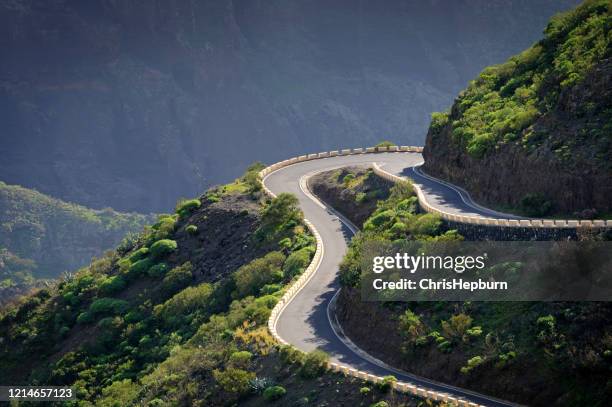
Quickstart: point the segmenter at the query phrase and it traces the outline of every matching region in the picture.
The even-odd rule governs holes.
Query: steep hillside
[[[145,224],[151,221],[153,217],[137,214],[116,212],[111,209],[93,210],[46,196],[34,190],[6,184],[0,181],[0,303],[8,298],[10,293],[23,290],[33,283],[35,279],[55,278],[64,272],[72,272],[88,264],[92,258],[117,245],[128,232],[140,232]]]
[[[295,196],[283,194],[272,200],[263,200],[255,174],[261,167],[253,165],[245,177],[231,184],[210,190],[199,198],[179,202],[175,214],[162,216],[133,241],[124,243],[73,276],[68,276],[56,285],[40,290],[0,313],[0,384],[21,384],[70,385],[76,389],[79,406],[224,406],[239,405],[259,406],[274,402],[278,405],[331,405],[340,395],[347,403],[368,405],[384,400],[408,407],[416,407],[419,400],[390,392],[386,386],[368,387],[361,381],[325,371],[327,355],[318,351],[305,355],[290,347],[279,347],[268,332],[266,324],[272,309],[289,284],[303,272],[314,252],[314,239],[305,228]]]
[[[571,12],[552,18],[545,31],[545,37],[532,47],[502,64],[486,68],[458,97],[449,112],[433,114],[424,152],[426,172],[465,187],[479,202],[520,212],[530,216],[542,216],[553,214],[583,217],[609,216],[612,211],[612,98],[612,6],[608,0],[595,0],[586,2]]]
[[[346,215],[357,212],[369,214],[361,232],[354,237],[340,269],[341,293],[337,300],[336,314],[344,331],[355,344],[377,358],[393,366],[438,381],[531,406],[604,406],[611,395],[609,384],[609,363],[612,356],[612,306],[606,302],[422,302],[365,301],[362,285],[367,245],[398,240],[425,241],[461,241],[463,238],[432,215],[420,213],[415,198],[409,188],[402,187],[400,192],[397,186],[383,192],[388,197],[373,206],[370,203],[354,201],[349,204],[346,197],[352,194],[343,180],[350,172],[356,179],[360,171],[349,172],[340,178],[336,171],[322,173],[311,181],[325,184],[323,188],[313,185],[313,190],[326,192],[326,201],[339,204],[335,208]],[[376,174],[368,182],[375,183]]]
[[[164,212],[181,196],[193,196],[209,186],[235,179],[251,161],[275,162],[290,156],[348,146],[370,145],[384,136],[406,144],[422,144],[429,113],[447,106],[466,81],[487,65],[501,61],[534,41],[550,15],[574,5],[576,0],[379,1],[375,0],[306,1],[302,0],[245,1],[219,0],[127,1],[22,0],[0,2],[0,122],[4,125],[0,137],[0,179],[93,208],[112,207],[120,211]]]

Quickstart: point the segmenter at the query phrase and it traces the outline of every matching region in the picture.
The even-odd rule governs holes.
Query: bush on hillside
[[[382,378],[382,381],[376,383],[376,387],[379,391],[383,392],[387,392],[392,389],[393,385],[397,381],[396,377],[392,375],[389,375]]]
[[[206,311],[209,307],[214,293],[213,286],[207,283],[192,287],[188,287],[173,296],[162,304],[155,306],[154,311],[155,315],[162,319],[168,325],[176,325],[182,321],[184,316],[189,315],[199,310]],[[173,287],[178,287],[181,283],[178,277],[176,282],[168,283]],[[191,277],[190,272],[188,276],[183,276],[183,283],[190,281]]]
[[[149,251],[150,250],[146,247],[142,247],[131,254],[129,258],[130,262],[134,263],[135,262],[142,259],[148,255]]]
[[[232,275],[236,285],[236,295],[241,298],[251,295],[258,295],[261,288],[268,284],[272,284],[280,282],[283,277],[282,266],[286,256],[279,252],[272,252],[261,258],[256,259],[241,267]]]
[[[226,392],[240,395],[247,394],[250,389],[250,382],[255,378],[255,374],[238,368],[229,367],[224,370],[213,370],[213,376],[217,382]]]
[[[308,246],[292,253],[288,256],[283,265],[283,270],[285,279],[289,280],[298,275],[302,273],[310,263],[311,258],[314,250],[311,246]]]
[[[286,236],[287,232],[299,224],[303,218],[301,210],[299,208],[299,201],[294,195],[287,193],[281,193],[268,204],[262,211],[261,225],[254,234],[257,241],[264,242],[268,242],[277,241]]]
[[[192,271],[192,265],[190,262],[186,262],[181,265],[174,268],[167,273],[163,280],[162,285],[162,290],[166,295],[170,295],[184,288],[191,283],[193,278]]]
[[[380,142],[374,147],[389,147],[396,146],[396,144],[390,141],[385,140]]]
[[[275,401],[283,397],[286,393],[286,391],[284,387],[280,386],[273,386],[265,389],[263,393],[263,397],[268,401]]]
[[[158,263],[149,268],[147,272],[147,275],[152,278],[160,278],[164,276],[168,270],[169,266],[165,263]]]
[[[303,364],[300,370],[301,375],[306,378],[314,378],[319,376],[323,374],[326,370],[329,357],[325,352],[317,349],[311,352],[307,353],[303,360]]]
[[[128,280],[132,280],[139,276],[145,275],[148,271],[154,264],[152,260],[145,258],[146,259],[139,260],[132,264],[129,268],[128,272],[126,276]]]
[[[198,227],[195,225],[188,225],[185,229],[186,232],[191,235],[196,235],[198,231]]]
[[[260,162],[255,162],[248,167],[243,177],[242,176],[242,180],[247,186],[247,192],[251,194],[258,192],[262,189],[262,185],[260,180],[259,173],[266,166]]]
[[[126,287],[126,282],[123,276],[118,275],[108,278],[101,283],[99,288],[102,295],[112,295],[116,294],[121,291]]]
[[[230,356],[229,360],[229,364],[233,367],[246,369],[249,365],[253,355],[251,352],[245,351],[236,351],[238,352],[233,352]]]
[[[126,301],[112,298],[108,298],[100,298],[96,300],[91,304],[89,308],[89,312],[94,316],[103,315],[117,315],[123,313],[127,310],[129,305]]]
[[[161,258],[171,253],[177,249],[177,245],[176,241],[168,239],[162,239],[152,244],[150,251],[151,255],[155,258]]]
[[[175,211],[182,218],[183,218],[189,215],[194,211],[200,208],[201,203],[199,199],[191,199],[189,200],[182,200],[177,203]]]

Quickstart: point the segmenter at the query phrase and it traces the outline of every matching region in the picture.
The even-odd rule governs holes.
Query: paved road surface
[[[311,280],[297,295],[281,314],[277,323],[278,334],[293,346],[305,351],[310,351],[319,348],[328,353],[333,361],[364,371],[381,376],[393,374],[401,381],[405,381],[434,390],[446,392],[456,397],[461,397],[480,404],[495,406],[507,406],[512,404],[393,370],[380,363],[358,354],[344,341],[340,340],[332,328],[328,314],[328,305],[339,288],[337,277],[338,266],[347,250],[347,245],[353,234],[350,228],[331,211],[313,200],[304,187],[304,181],[310,174],[344,166],[369,164],[375,162],[388,172],[409,177],[422,186],[429,202],[446,210],[465,215],[500,217],[500,214],[485,208],[473,206],[470,201],[453,188],[428,179],[412,169],[422,163],[422,156],[418,153],[380,153],[371,154],[340,156],[297,163],[273,172],[263,180],[266,185],[273,193],[289,192],[297,196],[306,218],[311,221],[321,236],[324,252],[320,266]]]

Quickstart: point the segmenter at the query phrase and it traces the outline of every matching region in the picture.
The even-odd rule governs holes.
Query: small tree
[[[286,391],[284,387],[280,386],[273,386],[265,389],[263,393],[263,396],[266,400],[271,401],[275,401],[283,397],[286,393]]]
[[[213,376],[220,386],[227,392],[241,395],[249,392],[250,388],[250,382],[255,378],[255,374],[238,368],[229,367],[224,370],[213,370]]]
[[[303,364],[300,370],[301,375],[306,378],[313,378],[317,377],[323,373],[327,369],[327,365],[329,357],[326,353],[318,349],[313,351],[306,354]]]

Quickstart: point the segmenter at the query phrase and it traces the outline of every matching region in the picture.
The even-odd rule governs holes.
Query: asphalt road
[[[340,287],[337,278],[338,266],[347,250],[347,245],[353,234],[351,228],[341,221],[334,211],[316,202],[304,186],[304,180],[314,173],[351,165],[361,165],[375,162],[388,172],[411,178],[422,187],[430,203],[456,213],[473,216],[500,217],[498,213],[481,207],[473,206],[469,199],[451,186],[443,185],[413,171],[413,167],[422,164],[422,156],[418,153],[381,153],[375,154],[349,155],[313,160],[295,164],[280,169],[268,175],[264,180],[265,185],[276,194],[288,192],[297,196],[305,216],[320,233],[324,251],[320,267],[309,282],[284,309],[277,322],[277,332],[287,342],[304,351],[309,351],[319,348],[328,353],[333,361],[370,373],[381,376],[392,374],[400,380],[430,389],[444,392],[482,405],[501,406],[508,406],[513,404],[422,378],[403,372],[399,372],[368,356],[361,354],[345,340],[341,340],[332,327],[333,311],[328,316],[328,305]]]

